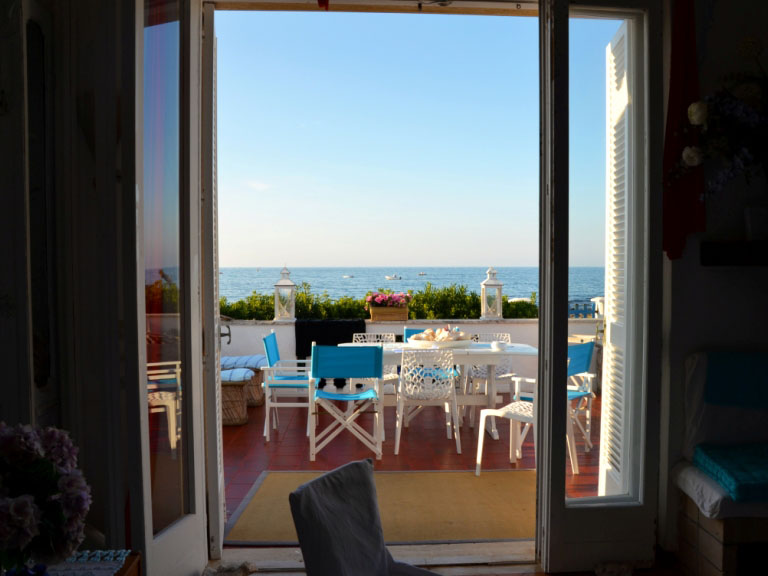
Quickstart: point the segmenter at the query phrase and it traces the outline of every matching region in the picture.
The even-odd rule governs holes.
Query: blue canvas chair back
[[[426,330],[423,328],[412,328],[404,327],[403,338],[403,342],[408,342],[408,339],[412,336],[423,332]]]
[[[273,368],[280,360],[280,356],[276,336],[274,332],[273,332],[263,338],[264,347],[268,366]]]
[[[594,347],[594,342],[585,342],[587,343],[568,345],[568,355],[569,361],[567,371],[568,377],[589,371]]]
[[[313,345],[312,349],[311,362],[311,377],[316,379],[323,378],[382,378],[383,370],[383,350],[381,346],[339,347]]]

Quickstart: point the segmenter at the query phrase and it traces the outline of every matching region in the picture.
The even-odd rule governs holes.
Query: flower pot
[[[408,307],[377,307],[373,306],[369,308],[371,319],[373,321],[399,321],[403,322],[408,320]]]

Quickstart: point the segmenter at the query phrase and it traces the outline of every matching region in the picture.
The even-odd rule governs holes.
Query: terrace
[[[356,439],[346,432],[335,439],[311,462],[306,434],[306,408],[281,408],[279,429],[272,433],[270,442],[265,442],[263,434],[265,410],[263,405],[248,407],[248,421],[244,425],[223,427],[223,452],[227,513],[228,521],[244,506],[264,472],[291,471],[328,471],[350,461],[371,457],[372,453]],[[457,454],[454,442],[446,439],[444,414],[441,409],[427,408],[402,436],[399,456],[394,454],[395,412],[392,408],[385,408],[383,457],[374,464],[376,471],[474,471],[478,430],[466,421],[460,429],[462,454]],[[295,357],[296,343],[293,322],[236,320],[229,323],[231,341],[223,340],[222,355],[263,354],[262,338],[274,330],[278,338],[283,358]],[[583,436],[576,434],[579,474],[573,476],[570,466],[566,465],[566,494],[572,498],[596,496],[598,492],[598,463],[600,451],[600,421],[601,403],[599,393],[592,406],[592,450],[586,453]],[[512,341],[537,346],[539,319],[454,320],[409,320],[406,325],[422,328],[457,323],[468,333],[509,332]],[[529,434],[524,442],[521,459],[515,464],[509,463],[509,427],[504,424],[498,425],[499,439],[494,441],[487,435],[483,452],[483,471],[497,470],[512,471],[535,469],[533,435]],[[579,341],[581,335],[595,334],[600,320],[596,318],[569,318],[570,341]],[[519,357],[515,364],[515,372],[524,377],[537,377],[537,357]],[[402,334],[403,322],[366,322],[366,331],[375,333],[394,332]],[[501,395],[503,405],[510,401],[510,394],[505,389]],[[363,415],[362,426],[371,426],[370,415]]]

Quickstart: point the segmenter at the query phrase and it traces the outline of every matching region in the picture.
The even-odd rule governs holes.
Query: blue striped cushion
[[[256,355],[234,356],[221,356],[221,370],[230,370],[240,368],[247,368],[255,371],[267,365],[266,356],[261,354],[254,354]]]
[[[251,380],[255,375],[254,371],[244,368],[237,368],[239,369],[225,370],[221,370],[221,378],[222,382],[243,382]]]
[[[768,501],[768,444],[762,443],[754,444],[724,445],[701,444],[696,446],[693,461],[696,466],[719,483],[729,494],[734,501]]]

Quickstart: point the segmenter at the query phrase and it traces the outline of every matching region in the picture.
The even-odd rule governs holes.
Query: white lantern
[[[275,309],[275,321],[280,321],[293,320],[295,317],[295,300],[296,286],[294,282],[289,279],[290,273],[288,269],[284,267],[281,272],[281,278],[275,285],[275,293],[274,297]]]
[[[502,318],[502,288],[503,284],[496,278],[497,271],[491,267],[487,271],[487,277],[481,284],[481,319],[485,320]]]

